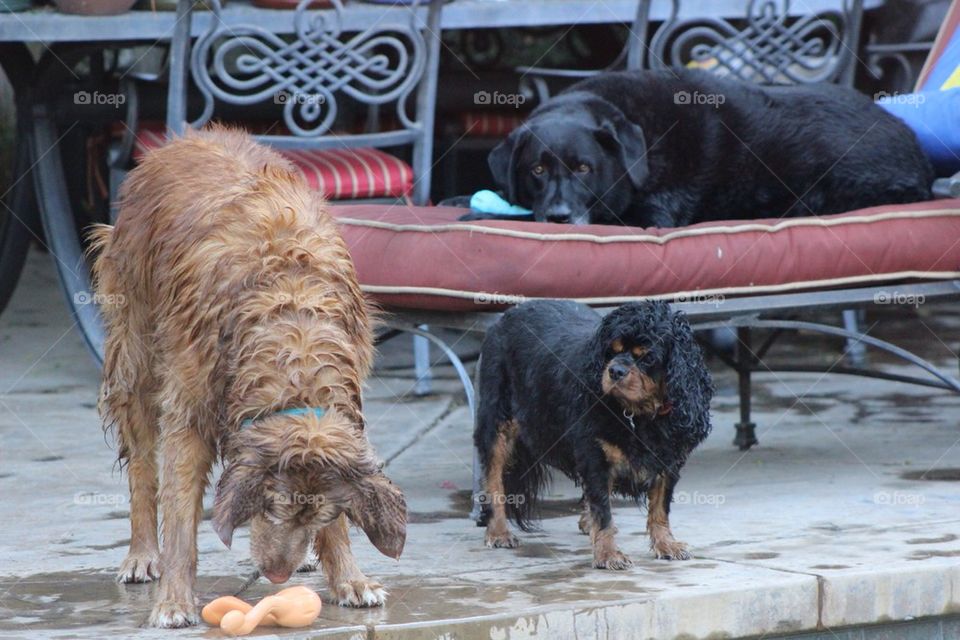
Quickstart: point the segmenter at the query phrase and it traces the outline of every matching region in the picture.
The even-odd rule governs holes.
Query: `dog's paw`
[[[146,583],[160,578],[159,555],[157,552],[147,552],[143,553],[129,553],[124,560],[116,576],[117,583]]]
[[[196,606],[183,603],[171,602],[161,602],[156,605],[151,613],[149,620],[150,626],[161,628],[183,628],[199,624],[200,620]]]
[[[589,535],[591,531],[592,524],[590,516],[585,513],[580,515],[578,522],[578,527],[581,534],[585,535]]]
[[[380,583],[366,578],[341,582],[335,589],[337,601],[340,606],[362,608],[380,606],[384,605],[388,593]]]
[[[633,565],[632,560],[622,552],[616,549],[612,551],[594,557],[594,567],[599,569],[618,570],[625,570]]]
[[[516,548],[520,544],[518,539],[508,531],[500,533],[493,533],[487,532],[485,536],[485,545],[489,548]]]
[[[675,540],[670,540],[653,542],[652,549],[654,554],[657,559],[670,560],[689,560],[692,556],[688,549],[686,544]]]

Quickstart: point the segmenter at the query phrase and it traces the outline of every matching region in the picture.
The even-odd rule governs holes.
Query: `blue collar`
[[[255,418],[249,418],[242,421],[241,428],[248,428],[252,426],[256,420],[259,420],[272,415],[307,415],[311,414],[315,415],[318,419],[323,417],[327,411],[323,408],[317,407],[315,408],[288,408],[269,414]]]

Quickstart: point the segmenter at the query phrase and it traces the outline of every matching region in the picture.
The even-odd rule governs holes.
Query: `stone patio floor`
[[[279,632],[283,638],[630,638],[685,639],[775,637],[809,631],[840,639],[868,637],[848,627],[933,617],[940,638],[960,638],[960,566],[960,399],[941,391],[889,382],[813,374],[757,375],[755,416],[761,445],[746,453],[731,446],[737,408],[734,377],[715,361],[714,433],[689,460],[672,509],[675,533],[691,545],[695,558],[687,563],[652,560],[644,531],[645,514],[626,501],[614,511],[622,546],[637,564],[625,573],[592,570],[588,542],[576,530],[576,492],[570,482],[557,481],[546,505],[542,531],[520,535],[522,546],[515,550],[486,550],[481,530],[466,518],[470,507],[471,417],[449,366],[437,366],[434,394],[412,397],[409,338],[400,337],[386,344],[364,400],[372,437],[391,477],[406,491],[410,512],[407,547],[399,562],[380,556],[358,532],[353,543],[362,568],[387,585],[392,596],[383,610],[347,610],[326,602],[319,621],[309,630]],[[0,325],[0,638],[219,637],[219,630],[162,631],[143,628],[154,586],[116,584],[112,578],[128,544],[126,479],[115,469],[112,442],[104,437],[95,408],[98,372],[63,304],[49,256],[34,252],[15,298]],[[919,351],[944,369],[956,372],[960,307],[925,305],[918,307],[879,307],[867,316],[871,333]],[[245,531],[239,532],[232,550],[224,548],[206,521],[200,529],[200,590],[205,599],[235,591],[251,571]],[[844,347],[840,342],[801,334],[773,350],[778,358],[834,363]],[[320,574],[299,574],[295,580],[328,595]],[[276,590],[263,579],[243,595],[253,600]],[[462,354],[475,353],[479,343],[471,337],[456,344]],[[890,371],[909,370],[878,355],[873,358]]]

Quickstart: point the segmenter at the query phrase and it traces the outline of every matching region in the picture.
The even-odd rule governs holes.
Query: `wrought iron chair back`
[[[352,24],[341,0],[332,0],[332,9],[310,10],[313,0],[301,0],[292,15],[292,29],[289,35],[280,35],[253,24],[229,24],[223,20],[220,0],[209,0],[213,14],[209,27],[191,47],[190,38],[194,0],[180,0],[171,52],[167,126],[173,133],[204,125],[214,117],[216,103],[242,106],[274,103],[282,113],[283,133],[256,135],[260,141],[282,148],[314,149],[412,146],[412,165],[415,180],[412,197],[415,204],[427,204],[429,196],[436,81],[440,47],[440,13],[443,0],[428,0],[426,12],[416,3],[401,7],[384,7],[375,24]],[[392,130],[343,133],[333,130],[344,102],[365,107],[373,120],[393,106],[396,126]],[[202,97],[202,111],[196,119],[187,122],[187,95],[191,81]]]
[[[634,18],[630,25],[626,43],[614,61],[602,69],[563,69],[533,66],[520,66],[515,69],[521,74],[520,88],[523,93],[532,95],[541,103],[550,98],[550,87],[548,83],[549,78],[573,80],[583,79],[603,72],[641,69],[644,59],[644,49],[646,45],[649,22],[649,2],[641,0],[638,4]]]
[[[733,18],[704,15],[702,2],[669,0],[670,9],[664,21],[653,9],[654,0],[639,0],[626,47],[608,68],[593,70],[552,69],[520,66],[521,87],[532,85],[540,103],[549,98],[548,78],[580,79],[607,71],[668,68],[695,65],[719,74],[763,84],[794,84],[826,81],[852,85],[863,12],[863,0],[835,0],[835,6],[818,12],[801,15],[791,11],[791,0],[748,0],[744,17]]]
[[[736,21],[719,17],[701,17],[683,14],[680,0],[671,0],[671,12],[652,34],[649,50],[641,53],[647,59],[640,64],[651,69],[695,65],[719,74],[761,84],[798,84],[820,82],[852,84],[863,11],[863,0],[836,0],[836,6],[813,13],[797,15],[791,11],[791,0],[749,0],[745,17]],[[640,0],[649,19],[652,0]]]

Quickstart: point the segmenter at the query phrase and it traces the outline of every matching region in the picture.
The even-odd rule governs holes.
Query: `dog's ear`
[[[394,559],[399,559],[405,545],[406,533],[407,508],[404,496],[400,489],[380,471],[357,482],[357,489],[348,508],[348,518],[363,530],[372,544],[383,554]]]
[[[586,373],[585,378],[593,393],[599,396],[603,395],[602,380],[604,372],[609,363],[608,355],[609,345],[612,340],[609,314],[600,323],[592,339],[591,358],[586,364]]]
[[[212,526],[226,547],[231,547],[234,529],[245,523],[262,510],[264,497],[263,489],[264,469],[258,465],[241,462],[236,462],[228,465],[218,482],[213,512]]]
[[[697,442],[703,439],[709,433],[710,427],[709,407],[713,391],[712,382],[700,348],[694,337],[693,331],[683,312],[672,312],[668,310],[671,336],[670,349],[667,359],[665,381],[665,402],[669,408],[668,418],[672,427],[682,431]]]
[[[491,173],[498,188],[505,192],[507,201],[516,204],[518,196],[516,164],[521,150],[529,136],[529,132],[526,126],[521,125],[491,151],[488,157],[488,163]]]
[[[646,180],[649,174],[649,169],[646,157],[647,148],[643,131],[641,127],[628,120],[622,113],[617,113],[602,121],[597,132],[598,141],[615,147],[631,184],[636,188],[640,188]]]

